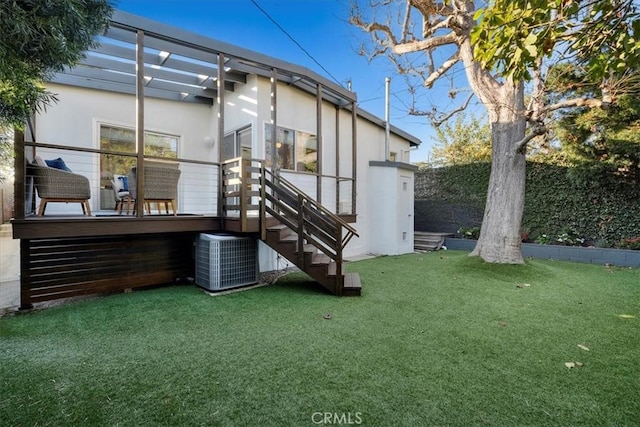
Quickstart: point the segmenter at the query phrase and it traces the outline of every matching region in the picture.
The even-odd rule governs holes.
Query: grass
[[[289,274],[275,285],[213,298],[193,287],[181,286],[118,295],[70,304],[28,314],[0,319],[0,419],[3,425],[188,425],[289,426],[320,425],[328,412],[328,421],[375,426],[478,425],[504,426],[637,425],[640,404],[640,270],[528,259],[526,266],[489,265],[458,251],[376,258],[349,264],[347,269],[360,272],[364,288],[362,298],[338,298],[323,293],[301,274]],[[583,367],[567,368],[565,362],[581,362]]]

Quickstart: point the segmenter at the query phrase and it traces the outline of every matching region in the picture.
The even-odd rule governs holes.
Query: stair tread
[[[318,253],[313,256],[311,264],[315,265],[328,264],[331,262],[331,258],[326,255],[322,253]]]
[[[359,273],[355,272],[350,272],[345,274],[344,281],[344,287],[347,288],[360,288],[362,287],[360,278]]]
[[[278,225],[274,225],[267,227],[267,230],[271,230],[276,231],[285,229],[289,228],[286,225],[282,224],[276,224]]]

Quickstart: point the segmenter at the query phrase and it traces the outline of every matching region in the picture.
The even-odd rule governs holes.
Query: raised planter
[[[542,259],[549,259],[584,263],[603,264],[601,265],[609,264],[617,266],[634,267],[640,267],[640,251],[623,249],[617,249],[552,245],[547,245],[528,243],[522,243],[522,253],[524,257],[528,257]],[[445,238],[445,245],[448,249],[470,251],[474,249],[476,240],[456,238]]]

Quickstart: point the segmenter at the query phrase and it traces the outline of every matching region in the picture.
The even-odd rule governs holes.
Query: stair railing
[[[239,218],[241,225],[241,231],[248,231],[248,217],[260,217],[261,239],[266,241],[267,215],[271,216],[297,233],[297,244],[298,262],[301,266],[304,261],[304,243],[313,245],[340,266],[343,260],[343,251],[345,247],[354,236],[359,236],[356,229],[301,190],[288,180],[266,168],[264,160],[244,159],[240,157],[225,161],[222,165],[222,210],[224,218]]]
[[[297,249],[299,265],[303,263],[305,242],[316,247],[340,266],[342,265],[344,248],[354,236],[360,236],[354,228],[282,176],[264,168],[262,175],[262,196],[264,213],[270,215],[298,234]],[[262,221],[262,235],[266,237],[266,221]]]

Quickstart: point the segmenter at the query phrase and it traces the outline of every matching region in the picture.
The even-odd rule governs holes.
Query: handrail
[[[295,192],[302,194],[310,201],[320,210],[333,218],[337,222],[356,236],[359,237],[357,230],[351,226],[345,221],[322,205],[317,201],[304,193],[304,192],[289,181],[285,178],[279,175],[275,175],[272,171],[266,170],[267,173],[273,176],[276,176],[278,181],[283,182]]]

